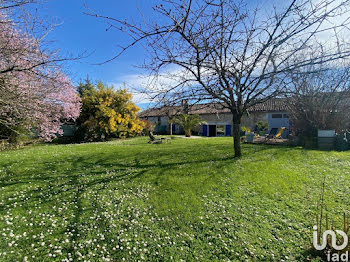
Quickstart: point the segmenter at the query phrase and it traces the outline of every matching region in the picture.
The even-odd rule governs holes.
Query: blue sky
[[[140,17],[139,9],[145,17],[149,18],[153,16],[152,8],[159,0],[46,0],[45,2],[40,5],[39,12],[42,17],[46,19],[60,22],[60,25],[48,35],[48,40],[54,40],[54,46],[60,50],[63,55],[69,53],[76,57],[83,52],[92,54],[88,57],[75,62],[69,62],[67,68],[72,81],[76,84],[87,76],[94,81],[100,80],[108,84],[114,84],[115,87],[123,87],[124,82],[127,87],[140,85],[142,81],[142,74],[148,73],[135,67],[135,65],[141,65],[144,61],[146,54],[141,46],[135,46],[130,49],[120,57],[113,61],[100,65],[95,65],[111,58],[119,52],[118,45],[126,45],[131,42],[126,35],[116,30],[105,30],[109,27],[104,20],[83,14],[91,9],[99,14],[121,19],[133,19],[138,20]],[[270,0],[266,2],[261,2],[254,0],[250,0],[246,3],[256,5],[267,10],[271,9],[272,4],[281,2],[274,0]],[[144,109],[148,104],[144,97],[134,93],[134,102]],[[129,88],[132,93],[134,89]]]
[[[48,20],[56,20],[63,23],[48,35],[48,40],[54,40],[54,46],[61,50],[62,54],[72,53],[74,55],[78,55],[83,52],[92,53],[90,56],[77,62],[73,62],[69,63],[68,68],[69,74],[74,83],[78,83],[80,79],[84,79],[88,75],[93,80],[101,80],[107,83],[113,83],[119,87],[125,81],[127,82],[142,72],[133,66],[142,64],[144,60],[145,55],[141,46],[134,47],[116,60],[102,65],[94,65],[112,57],[117,53],[118,49],[117,44],[122,45],[128,42],[128,38],[123,34],[115,30],[106,31],[107,25],[102,20],[83,14],[89,10],[83,5],[85,4],[91,9],[101,14],[119,18],[138,18],[140,9],[146,15],[150,13],[151,1],[139,0],[130,0],[126,1],[112,0],[49,0],[42,4],[39,10],[41,16]]]

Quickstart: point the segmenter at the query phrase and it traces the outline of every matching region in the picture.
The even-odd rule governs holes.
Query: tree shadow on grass
[[[33,174],[34,169],[22,171],[20,174],[11,173],[0,178],[0,188],[5,189],[10,188],[9,194],[17,191],[17,189],[26,185],[38,185],[33,189],[25,190],[23,199],[12,200],[8,197],[4,197],[0,207],[0,213],[5,212],[9,208],[15,208],[19,206],[24,209],[30,209],[39,203],[42,204],[52,205],[66,194],[71,194],[75,204],[70,204],[73,210],[74,216],[67,227],[62,230],[62,236],[67,230],[73,233],[70,240],[71,242],[76,243],[79,239],[80,235],[79,228],[84,212],[89,212],[92,210],[84,209],[82,203],[84,194],[89,189],[97,191],[103,190],[110,185],[119,181],[131,182],[144,176],[156,171],[155,177],[166,174],[170,171],[184,165],[192,167],[196,165],[203,166],[207,166],[213,162],[219,166],[224,167],[225,165],[235,163],[238,159],[233,158],[233,154],[220,156],[220,152],[228,152],[222,149],[221,145],[211,145],[205,148],[211,150],[217,150],[218,155],[214,157],[214,153],[204,153],[200,155],[193,155],[197,149],[189,148],[183,150],[174,158],[172,151],[165,151],[145,152],[139,155],[128,155],[124,158],[119,157],[110,153],[95,153],[93,152],[83,156],[78,154],[70,156],[62,165],[63,159],[56,159],[53,161],[38,163],[38,169],[34,170],[38,175]],[[277,146],[256,145],[244,148],[248,154],[258,154],[264,151],[278,148],[280,152],[287,153],[291,148],[283,146]],[[73,244],[65,251],[72,254],[73,261],[77,260]],[[182,176],[186,175],[178,172],[177,176]],[[108,232],[108,225],[106,220],[106,232]],[[50,170],[45,169],[45,166],[50,166]],[[95,206],[99,205],[96,200]],[[110,238],[114,236],[106,236]],[[96,207],[102,209],[102,207]]]
[[[183,149],[181,160],[175,160],[165,152],[159,151],[137,157],[130,155],[126,160],[122,158],[118,158],[110,154],[102,154],[92,153],[84,156],[78,155],[70,156],[70,158],[64,162],[60,159],[55,159],[54,161],[34,163],[38,168],[27,170],[22,170],[19,174],[11,173],[0,178],[0,186],[6,193],[7,197],[3,197],[3,201],[0,206],[0,212],[4,211],[8,208],[16,204],[30,208],[40,201],[40,203],[47,203],[58,199],[60,194],[64,194],[76,190],[78,181],[83,188],[89,188],[96,187],[100,185],[104,186],[117,181],[131,181],[139,178],[143,176],[147,173],[157,172],[158,175],[166,175],[169,170],[172,170],[182,165],[205,165],[209,162],[224,163],[228,161],[236,161],[231,156],[219,157],[214,158],[206,155],[202,156],[197,159],[186,158],[184,157],[190,153]],[[20,199],[12,199],[11,195],[16,194],[20,187],[23,191],[24,197]],[[26,185],[30,186],[35,188],[27,190]],[[193,153],[193,148],[189,151]],[[50,169],[45,169],[48,165]],[[42,196],[46,196],[44,200]]]
[[[69,168],[62,168],[62,160],[60,159],[54,161],[38,163],[42,166],[35,170],[34,175],[32,170],[20,174],[10,173],[0,178],[0,187],[4,189],[11,187],[29,184],[42,183],[53,186],[52,190],[63,187],[73,185],[76,178],[82,177],[86,178],[90,177],[91,181],[87,182],[86,186],[90,187],[103,183],[109,183],[114,181],[123,180],[129,181],[140,177],[149,171],[157,170],[159,174],[166,174],[168,170],[171,170],[180,166],[187,165],[192,166],[197,165],[201,165],[205,166],[209,163],[215,163],[220,165],[231,164],[239,160],[230,155],[213,157],[213,154],[205,154],[197,159],[191,159],[192,154],[196,151],[192,150],[183,150],[182,155],[176,157],[182,159],[181,161],[174,161],[171,154],[169,155],[162,151],[146,155],[132,156],[127,159],[119,159],[112,155],[90,154],[86,156],[71,156],[69,160],[65,161],[64,164],[69,164]],[[248,154],[252,153],[257,154],[263,151],[272,149],[270,145],[258,145],[251,148],[247,148]],[[287,153],[292,148],[284,146],[278,146],[274,145],[273,148],[278,148],[278,152],[273,154]],[[26,193],[36,193],[42,189],[29,191]],[[5,169],[12,164],[2,165]],[[50,170],[45,169],[43,166],[50,166]],[[61,179],[64,183],[58,183]]]
[[[156,172],[155,178],[158,178],[179,167],[185,165],[193,167],[196,165],[203,166],[214,163],[218,165],[214,168],[223,167],[227,164],[231,164],[237,161],[232,155],[218,156],[213,157],[213,154],[208,153],[204,153],[198,156],[192,155],[197,151],[191,147],[180,151],[174,160],[173,151],[166,151],[144,152],[138,156],[130,155],[125,158],[118,157],[110,153],[106,154],[97,153],[93,153],[86,155],[72,155],[68,160],[56,159],[53,161],[36,163],[39,168],[22,171],[20,174],[10,173],[0,178],[0,188],[7,192],[0,206],[0,213],[13,205],[21,205],[30,208],[38,202],[43,203],[47,203],[59,199],[59,195],[75,191],[81,186],[86,189],[101,186],[102,190],[107,185],[119,181],[131,181],[140,178],[148,173],[149,174]],[[245,148],[248,154],[255,154],[278,147],[279,152],[287,153],[291,148],[282,146],[253,145],[255,146]],[[17,192],[19,187],[23,188],[27,185],[35,185],[35,189],[24,190],[25,197],[20,200],[16,199],[11,199],[11,195]],[[211,150],[222,150],[221,145],[211,145],[205,148]],[[183,173],[179,172],[175,176],[187,176],[186,172]],[[46,166],[50,166],[50,170],[46,169]],[[44,200],[42,196],[47,196]],[[3,165],[3,168],[9,168]]]

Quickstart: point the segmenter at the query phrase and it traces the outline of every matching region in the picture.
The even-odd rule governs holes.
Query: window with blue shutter
[[[231,136],[231,125],[226,125],[225,130],[225,136]]]

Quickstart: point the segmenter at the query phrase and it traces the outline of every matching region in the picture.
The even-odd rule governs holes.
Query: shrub
[[[256,130],[259,135],[265,135],[268,130],[268,123],[264,121],[259,121],[256,125]]]
[[[153,132],[156,126],[156,124],[155,123],[151,123],[150,121],[146,119],[147,120],[141,120],[143,123],[143,134],[148,135],[149,135],[150,132]]]
[[[350,140],[349,142],[350,137],[350,133],[349,132],[346,132],[338,134],[336,136],[335,142],[335,146],[336,150],[341,151],[345,151],[350,149]]]
[[[96,87],[88,83],[89,88],[80,88],[82,103],[82,111],[78,121],[83,127],[80,132],[85,132],[84,136],[84,140],[95,141],[101,141],[109,138],[122,137],[130,137],[142,132],[144,123],[138,119],[137,114],[140,109],[131,101],[132,95],[128,93],[126,89],[115,90],[113,86],[109,87],[100,82],[99,82]]]
[[[242,126],[241,129],[240,136],[245,136],[247,132],[248,133],[252,131],[248,128],[244,126]]]

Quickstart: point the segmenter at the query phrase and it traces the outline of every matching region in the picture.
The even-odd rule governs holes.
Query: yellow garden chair
[[[287,128],[285,127],[281,127],[278,131],[277,133],[276,133],[277,128],[272,128],[270,132],[271,133],[265,136],[265,141],[267,141],[271,139],[275,139],[282,138],[282,135],[284,131]],[[272,133],[274,133],[275,131],[275,134]]]
[[[278,132],[273,138],[282,138],[282,135],[286,128],[287,127],[281,127]]]

